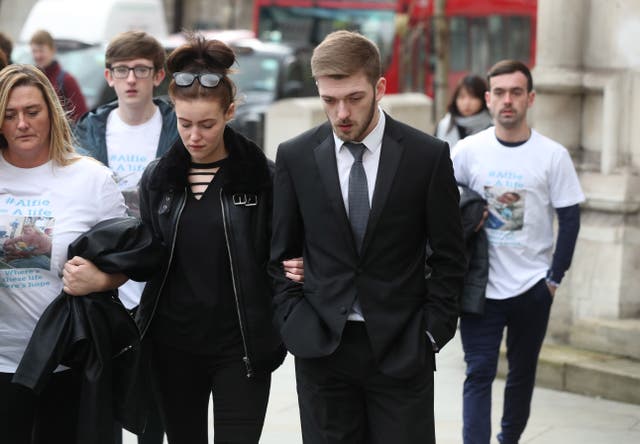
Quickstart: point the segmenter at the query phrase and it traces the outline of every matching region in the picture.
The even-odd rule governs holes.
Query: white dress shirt
[[[378,107],[379,115],[379,119],[374,129],[361,141],[366,147],[363,157],[363,166],[366,172],[370,207],[371,207],[380,159],[381,149],[386,120],[384,112]],[[345,207],[348,215],[348,190],[349,178],[351,167],[354,162],[354,157],[344,145],[344,141],[333,132],[335,145],[337,165],[341,191]],[[348,320],[355,321],[364,321],[363,316],[351,308],[348,316]],[[427,334],[432,344],[433,348],[437,351],[437,346],[431,334],[427,330]]]
[[[385,116],[382,110],[378,108],[379,119],[374,129],[362,140],[357,142],[363,143],[366,149],[363,155],[363,165],[366,175],[370,208],[372,202],[380,159],[381,148],[385,125]],[[354,162],[354,158],[349,149],[344,146],[344,141],[337,136],[334,131],[334,137],[337,165],[341,191],[347,215],[349,206],[348,201],[348,190],[350,170]],[[352,307],[348,316],[348,320],[359,321],[364,321],[363,316]]]
[[[367,182],[370,206],[371,206],[380,158],[381,148],[385,125],[385,116],[381,109],[379,109],[379,118],[376,127],[361,141],[357,141],[366,145],[366,149],[363,155],[363,165],[367,178]],[[350,171],[355,158],[344,145],[344,141],[334,133],[334,138],[336,153],[337,166],[341,190],[345,207],[348,215],[348,188]]]

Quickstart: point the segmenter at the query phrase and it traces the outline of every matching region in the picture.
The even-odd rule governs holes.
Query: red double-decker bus
[[[405,92],[423,92],[432,96],[435,68],[433,0],[256,0],[254,4],[254,30],[259,39],[316,45],[329,33],[338,29],[346,29],[358,31],[378,43],[384,65],[388,93]],[[468,73],[484,74],[491,65],[500,59],[509,58],[518,59],[533,67],[535,60],[535,48],[537,0],[446,0],[445,14],[449,27],[449,84],[450,90],[460,77]]]

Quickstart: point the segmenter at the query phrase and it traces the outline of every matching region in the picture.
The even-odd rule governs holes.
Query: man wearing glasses
[[[171,104],[167,101],[153,97],[153,91],[165,78],[165,50],[155,38],[144,32],[128,31],[113,37],[106,50],[105,61],[105,79],[116,92],[117,100],[102,106],[84,115],[76,126],[75,133],[80,149],[111,168],[123,194],[131,215],[139,217],[137,185],[147,164],[167,151],[178,139],[176,117]],[[144,284],[130,280],[119,289],[119,296],[124,305],[131,310],[138,305]],[[158,415],[151,415],[144,434],[138,441],[145,444],[162,444],[163,430]]]
[[[147,33],[139,31],[129,31],[117,35],[108,45],[105,58],[105,79],[116,92],[117,100],[102,106],[85,115],[78,123],[75,131],[80,147],[92,156],[112,169],[123,193],[132,215],[138,216],[137,185],[143,171],[150,161],[164,154],[178,138],[176,119],[173,109],[169,102],[158,98],[153,99],[153,91],[164,79],[165,51],[159,42]]]

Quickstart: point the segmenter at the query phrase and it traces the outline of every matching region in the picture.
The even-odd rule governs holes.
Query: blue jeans
[[[504,300],[486,300],[484,315],[462,315],[460,323],[460,331],[467,368],[463,392],[463,444],[489,444],[491,435],[491,387],[496,375],[500,344],[505,326],[507,330],[507,357],[509,369],[506,381],[501,429],[498,439],[501,444],[517,444],[528,420],[539,352],[546,332],[552,301],[553,300],[543,278],[523,294]]]

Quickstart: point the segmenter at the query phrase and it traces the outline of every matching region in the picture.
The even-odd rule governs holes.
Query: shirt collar
[[[367,150],[373,153],[380,149],[384,133],[386,118],[382,109],[378,105],[378,122],[372,131],[360,142],[366,145]],[[341,150],[345,142],[337,136],[335,132],[333,132],[336,154]]]

